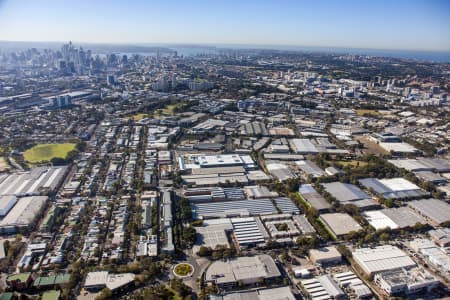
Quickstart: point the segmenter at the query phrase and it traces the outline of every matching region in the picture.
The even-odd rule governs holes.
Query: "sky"
[[[135,44],[147,43],[166,44],[170,43],[183,44],[230,44],[331,47],[377,49],[450,51],[450,0],[275,0],[271,1],[259,0],[121,0],[0,0],[0,41],[51,41],[64,42],[70,40],[77,42]]]

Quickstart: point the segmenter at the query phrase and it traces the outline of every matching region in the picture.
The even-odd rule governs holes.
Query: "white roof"
[[[419,187],[407,180],[403,178],[392,178],[390,179],[380,179],[379,181],[384,185],[390,189],[395,192],[401,191],[405,191],[416,190],[420,189]]]
[[[414,261],[404,252],[398,248],[394,246],[387,245],[373,248],[364,248],[356,249],[352,254],[354,259],[361,267],[367,274],[377,273],[379,272],[397,269],[405,267],[411,267],[416,265]]]
[[[96,272],[90,272],[87,274],[84,286],[86,287],[102,285],[106,285],[107,278],[108,276],[108,272],[106,271],[98,271]]]
[[[376,230],[385,228],[396,229],[398,228],[397,224],[393,221],[381,211],[369,211],[364,213],[365,216],[370,225],[376,229]]]

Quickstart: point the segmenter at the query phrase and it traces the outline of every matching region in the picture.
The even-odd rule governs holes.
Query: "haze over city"
[[[383,1],[336,1],[332,0],[316,1],[273,1],[261,0],[239,1],[184,1],[180,0],[166,1],[87,1],[62,1],[44,0],[34,1],[14,0],[1,0],[0,5],[0,40],[19,41],[64,41],[68,39],[79,42],[104,43],[170,43],[193,44],[227,44],[334,47],[384,49],[419,50],[450,51],[450,1],[423,1],[417,0]]]

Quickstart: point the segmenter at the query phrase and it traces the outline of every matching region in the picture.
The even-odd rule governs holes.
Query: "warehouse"
[[[419,171],[431,171],[440,173],[445,172],[450,172],[450,163],[447,159],[433,158],[419,158],[415,159],[403,159],[389,160],[390,163],[399,168],[403,168],[404,169],[412,172]]]
[[[247,200],[228,201],[222,202],[198,203],[191,203],[192,213],[193,211],[193,217],[197,219],[214,218],[220,218],[238,216],[263,215],[270,214],[274,214],[278,212],[270,199],[249,199]]]
[[[418,223],[423,224],[427,223],[423,218],[407,207],[401,207],[397,208],[391,208],[380,210],[374,211],[370,211],[363,213],[366,219],[372,227],[374,227],[376,230],[386,228],[395,229],[399,229],[408,227],[412,227]]]
[[[222,154],[218,155],[203,155],[196,157],[195,162],[202,168],[219,167],[242,166],[247,170],[250,169],[254,169],[256,166],[253,160],[250,155],[228,154]]]
[[[296,164],[298,167],[306,177],[308,176],[312,176],[313,178],[317,178],[325,175],[325,172],[317,166],[314,162],[307,160],[303,160],[301,161],[297,161]]]
[[[322,184],[326,191],[336,199],[340,204],[344,205],[348,204],[352,204],[362,209],[368,209],[375,208],[379,206],[371,197],[356,186],[356,185],[338,182],[333,182],[331,183],[326,183]]]
[[[209,295],[209,300],[239,300],[243,299],[254,300],[295,300],[296,298],[288,286],[284,286],[286,287],[281,287],[265,289],[246,291],[229,293],[222,296],[216,295]]]
[[[308,295],[310,299],[314,300],[335,299],[344,299],[346,295],[344,292],[337,284],[329,275],[324,275],[319,277],[311,279],[301,280],[301,285]]]
[[[233,228],[233,233],[234,237],[240,248],[253,247],[260,245],[264,245],[269,236],[262,223],[258,218],[249,217],[247,218],[232,218],[231,221]]]
[[[267,169],[273,177],[282,182],[288,180],[286,179],[294,178],[295,176],[287,165],[283,163],[276,161],[266,161],[266,165]]]
[[[380,142],[379,145],[382,148],[386,151],[392,154],[397,155],[412,154],[417,153],[420,151],[418,149],[411,145],[407,143],[403,142]]]
[[[38,195],[41,193],[41,189],[46,189],[52,191],[59,187],[66,174],[67,167],[63,166],[64,167],[38,167],[26,172],[23,172],[11,174],[0,183],[0,195],[14,195],[18,196],[33,195]]]
[[[444,177],[436,173],[434,173],[431,171],[416,171],[415,173],[414,171],[414,175],[422,181],[425,182],[427,182],[439,185],[440,184],[444,184],[448,182],[448,180]]]
[[[386,294],[390,296],[402,294],[408,295],[418,293],[423,291],[428,292],[440,284],[439,280],[438,280],[428,272],[423,269],[417,268],[411,269],[398,269],[376,274],[374,280]]]
[[[246,194],[248,198],[254,199],[267,198],[278,197],[278,193],[276,192],[272,192],[265,186],[247,186],[243,188],[244,193]]]
[[[319,153],[318,149],[315,146],[309,139],[299,139],[295,138],[297,139],[292,139],[289,141],[292,151],[297,154],[315,154]]]
[[[299,188],[299,193],[304,200],[317,211],[320,213],[327,212],[332,206],[325,198],[316,191],[312,185],[313,184],[302,184]]]
[[[193,252],[196,253],[198,252],[201,246],[209,247],[214,250],[218,245],[229,247],[227,232],[231,232],[233,228],[230,219],[224,218],[226,219],[221,219],[205,220],[202,226],[196,227],[197,237],[196,242],[193,248]]]
[[[415,267],[416,265],[414,261],[404,252],[398,248],[394,246],[388,245],[371,248],[364,248],[356,249],[352,252],[352,256],[354,260],[361,268],[367,275],[371,276],[377,273],[405,268]]]
[[[330,246],[329,247],[325,247],[317,249],[311,249],[309,252],[309,257],[312,262],[316,264],[325,265],[327,265],[338,264],[342,262],[342,256],[335,246]]]
[[[291,199],[284,197],[278,197],[280,198],[275,198],[274,201],[277,208],[284,214],[299,214],[300,212],[299,208],[295,205]]]
[[[248,184],[248,177],[243,173],[235,173],[233,174],[227,174],[219,175],[221,174],[201,175],[183,175],[182,178],[185,183],[189,185],[202,186],[216,186],[220,184],[238,183],[239,184]]]
[[[19,228],[23,228],[27,229],[31,226],[35,224],[36,219],[40,214],[44,208],[48,198],[47,196],[33,196],[29,197],[24,197],[19,199],[15,205],[9,212],[0,222],[0,230],[5,233],[12,234],[16,233]]]
[[[429,193],[423,190],[414,184],[403,178],[380,179],[372,178],[367,178],[359,180],[359,181],[364,187],[372,191],[381,197],[388,199],[405,199],[418,198],[423,197],[428,195]]]
[[[337,282],[340,287],[344,289],[348,289],[352,290],[355,295],[360,299],[368,298],[372,298],[373,295],[371,291],[360,278],[356,276],[356,274],[350,271],[334,274],[333,275],[333,279]]]
[[[243,200],[246,198],[244,194],[242,189],[236,188],[209,187],[202,188],[188,188],[184,189],[184,196],[191,202],[200,202],[221,201],[226,201]]]
[[[267,136],[268,132],[264,123],[256,121],[254,122],[250,122],[241,126],[240,130],[240,134],[242,135],[257,136]]]
[[[313,226],[309,223],[308,219],[303,215],[294,215],[292,218],[294,222],[304,235],[310,235],[315,233],[316,231]]]
[[[272,280],[280,277],[281,274],[273,259],[269,255],[264,254],[248,257],[239,257],[233,258],[227,261],[216,261],[211,264],[205,273],[205,281],[208,283],[213,283],[222,289],[228,290],[236,287],[240,283],[246,286],[258,285],[262,277],[268,284]]]
[[[435,199],[425,199],[421,200],[415,200],[407,204],[418,213],[424,217],[433,225],[438,225],[450,221],[450,206],[447,202]]]
[[[320,215],[320,219],[327,227],[335,237],[340,237],[349,233],[353,231],[358,231],[362,229],[362,227],[349,215],[345,213],[329,213]]]
[[[12,208],[17,202],[17,198],[13,195],[10,195],[6,196],[0,196],[0,217],[4,217]]]

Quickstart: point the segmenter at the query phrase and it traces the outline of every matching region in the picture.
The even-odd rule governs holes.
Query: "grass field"
[[[348,166],[357,167],[363,167],[367,165],[367,162],[363,161],[350,160],[348,161],[331,161],[341,166],[342,167]]]
[[[130,116],[128,116],[127,119],[131,119],[135,121],[138,121],[148,117],[148,114],[144,113],[140,113]]]
[[[362,115],[367,114],[375,116],[379,116],[380,114],[377,110],[363,109],[356,109],[356,114],[359,116],[364,116]]]
[[[165,107],[162,109],[157,109],[154,114],[157,116],[163,115],[168,116],[170,116],[174,114],[174,109],[183,105],[182,103],[179,103],[175,104],[170,104]]]
[[[25,160],[31,163],[36,163],[45,161],[49,161],[53,158],[66,158],[69,152],[75,149],[76,144],[72,143],[64,143],[62,144],[39,144],[25,151],[23,155]]]

